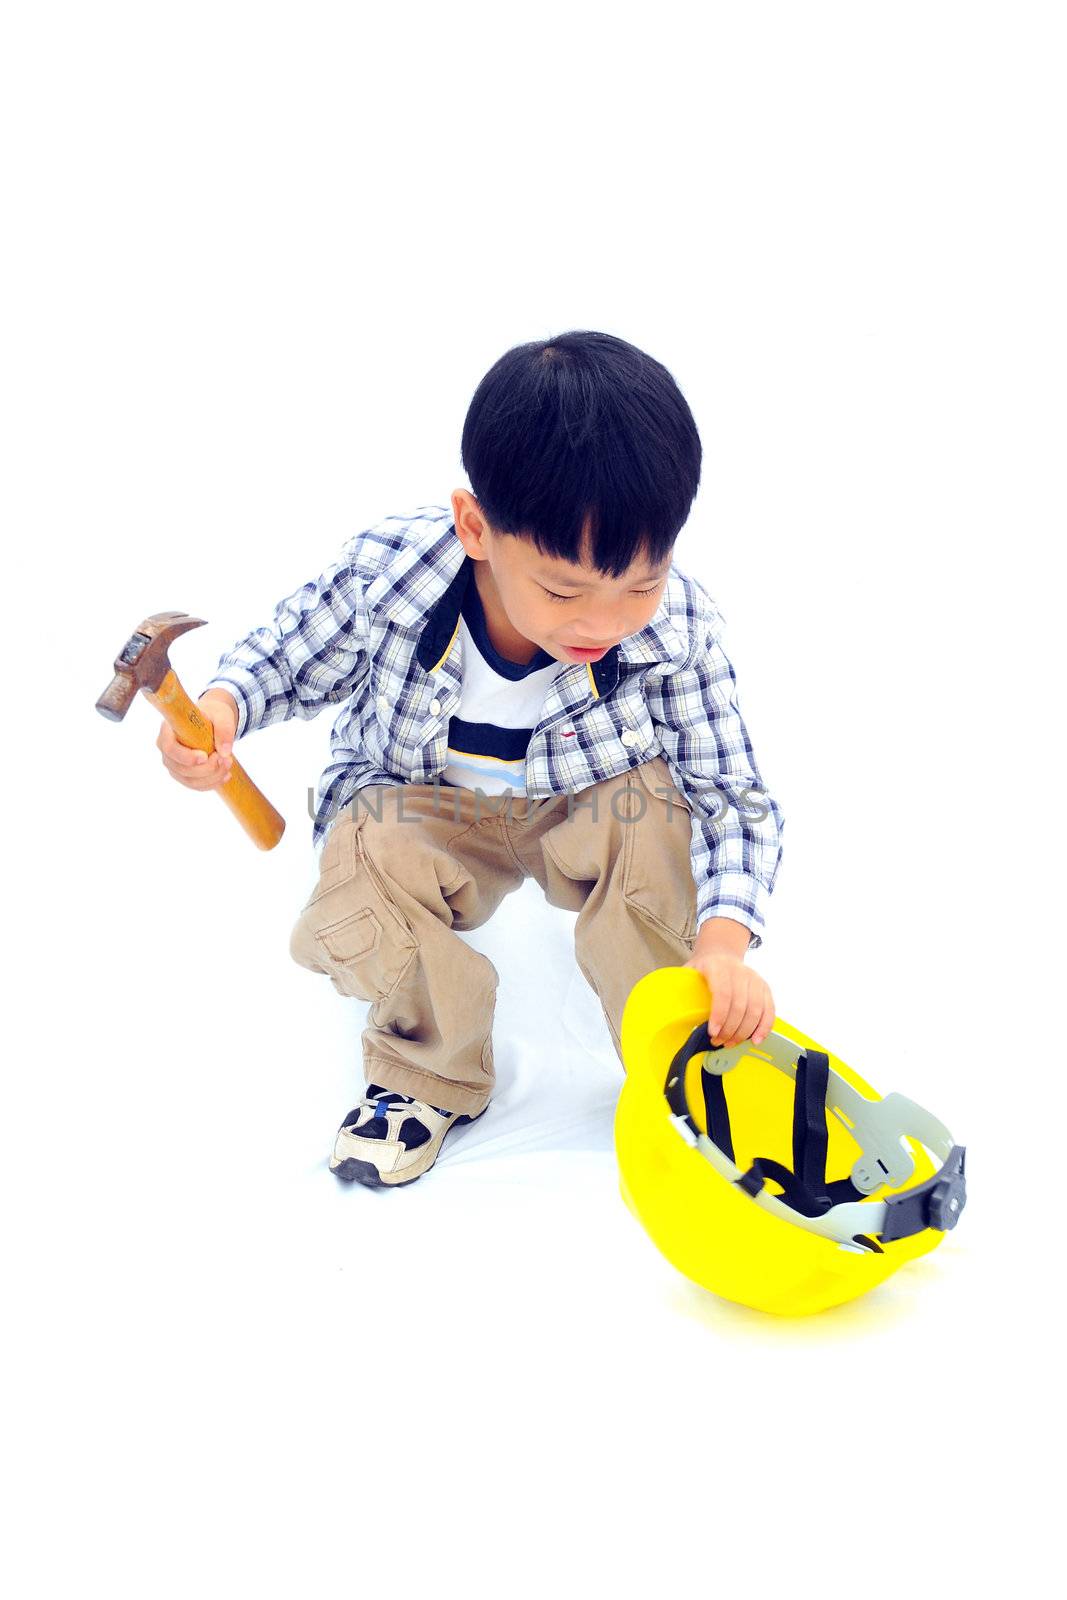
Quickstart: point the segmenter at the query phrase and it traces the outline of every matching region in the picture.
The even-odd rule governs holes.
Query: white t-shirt
[[[525,794],[525,756],[528,742],[540,718],[542,706],[551,681],[565,665],[540,648],[528,664],[513,663],[500,655],[489,640],[484,611],[472,572],[463,600],[459,625],[461,631],[463,672],[459,705],[449,722],[446,764],[439,775],[444,782],[489,793]]]

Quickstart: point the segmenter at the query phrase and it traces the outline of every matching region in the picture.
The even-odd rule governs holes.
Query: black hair
[[[548,339],[518,345],[505,353],[482,378],[470,403],[462,433],[461,460],[480,508],[493,533],[525,537],[543,554],[577,564],[583,556],[582,533],[588,517],[592,563],[598,572],[619,578],[644,554],[655,566],[667,559],[687,518],[699,484],[702,450],[694,418],[671,373],[652,357],[622,339],[597,331],[573,330]]]

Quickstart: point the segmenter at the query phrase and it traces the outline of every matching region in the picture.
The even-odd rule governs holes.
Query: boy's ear
[[[484,559],[487,555],[486,535],[488,527],[477,501],[469,492],[456,490],[451,495],[456,531],[468,554],[477,559]]]

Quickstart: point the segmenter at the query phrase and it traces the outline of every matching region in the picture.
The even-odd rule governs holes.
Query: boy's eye
[[[566,601],[571,599],[578,598],[578,596],[562,595],[556,593],[543,587],[543,592],[555,601]],[[636,590],[631,592],[643,596],[647,596],[655,594],[658,584],[651,588],[643,590]]]

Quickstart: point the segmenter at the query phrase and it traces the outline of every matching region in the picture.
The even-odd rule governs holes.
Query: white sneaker
[[[338,1131],[329,1167],[339,1178],[372,1186],[400,1186],[415,1181],[435,1163],[446,1135],[455,1127],[478,1120],[489,1107],[474,1115],[446,1111],[408,1096],[370,1083],[361,1102],[348,1114]]]

